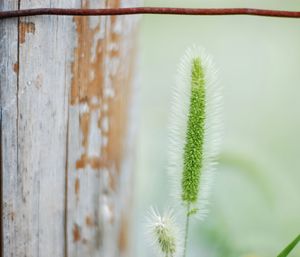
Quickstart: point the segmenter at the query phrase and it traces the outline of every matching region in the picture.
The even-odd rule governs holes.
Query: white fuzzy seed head
[[[180,251],[181,247],[180,246],[180,242],[178,229],[175,223],[173,212],[170,210],[166,212],[161,216],[158,211],[151,207],[147,218],[149,239],[156,252],[161,256],[166,257],[176,257]]]
[[[207,208],[210,190],[216,165],[216,158],[219,152],[221,124],[220,112],[221,104],[221,89],[217,81],[217,74],[211,59],[201,47],[193,46],[186,51],[179,64],[173,96],[170,122],[169,165],[169,173],[173,182],[174,186],[173,194],[175,195],[176,201],[189,206],[192,214],[196,213],[199,218],[203,218],[207,213]],[[195,201],[185,200],[183,196],[183,178],[184,170],[187,144],[192,142],[187,142],[188,136],[188,126],[191,116],[191,105],[192,91],[195,79],[192,74],[195,70],[195,63],[197,63],[199,70],[195,72],[201,73],[201,81],[203,88],[204,107],[203,113],[204,117],[203,134],[203,143],[199,152],[201,152],[201,163],[199,173],[199,184],[198,195],[194,197]],[[191,147],[193,154],[197,153],[197,148],[195,152]],[[200,125],[198,129],[202,129]]]

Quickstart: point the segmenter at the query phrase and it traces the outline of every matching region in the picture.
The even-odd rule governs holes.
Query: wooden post
[[[58,17],[39,16],[0,21],[0,72],[1,108],[0,122],[1,154],[1,239],[2,257],[38,257],[131,256],[128,247],[128,234],[132,170],[131,159],[133,154],[132,143],[133,120],[131,114],[134,100],[132,96],[134,80],[137,17],[132,16],[94,17]],[[90,8],[127,6],[135,1],[121,0],[0,0],[0,10],[7,10],[43,7]]]

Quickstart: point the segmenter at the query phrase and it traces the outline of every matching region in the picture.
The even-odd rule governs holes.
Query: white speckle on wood
[[[81,103],[79,106],[80,114],[88,113],[89,111],[89,107],[87,103]]]
[[[102,146],[105,147],[108,145],[108,137],[104,136],[103,135],[102,142]]]
[[[98,109],[99,110],[91,111],[90,116],[90,125],[89,138],[88,143],[89,141],[88,150],[88,156],[90,156],[94,158],[101,158],[102,132],[98,125],[98,122],[100,110]]]
[[[106,134],[109,130],[109,118],[106,116],[104,116],[102,120],[101,129],[102,127],[103,132],[106,132]]]

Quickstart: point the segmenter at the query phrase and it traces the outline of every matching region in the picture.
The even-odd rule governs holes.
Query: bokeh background
[[[193,44],[203,45],[212,56],[219,70],[219,77],[224,90],[224,137],[218,170],[211,200],[210,216],[203,222],[193,221],[189,245],[189,257],[275,257],[300,231],[300,20],[241,16],[221,17],[145,16],[141,19],[140,36],[140,45],[139,122],[135,187],[134,223],[135,227],[133,244],[136,257],[155,257],[144,235],[144,217],[149,206],[154,205],[163,210],[170,202],[168,177],[166,176],[167,160],[167,130],[171,97],[178,61],[187,47]],[[145,6],[220,7],[249,7],[291,10],[300,10],[300,1],[290,0],[250,0],[246,1],[228,0],[167,0],[161,1],[147,0]],[[300,257],[300,245],[289,256]]]

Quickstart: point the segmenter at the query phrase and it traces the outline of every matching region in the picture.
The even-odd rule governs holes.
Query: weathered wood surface
[[[134,80],[135,40],[137,17],[48,17],[44,16],[8,20],[0,22],[0,76],[1,98],[1,153],[2,249],[3,256],[26,256],[30,257],[57,256],[73,257],[94,256],[130,256],[128,248],[128,232],[130,192],[133,123],[129,112],[134,101],[132,97],[132,87]],[[120,0],[91,0],[87,1],[73,0],[31,0],[12,1],[0,0],[0,9],[4,10],[43,7],[71,7],[75,8],[112,7],[135,5],[134,1]]]

